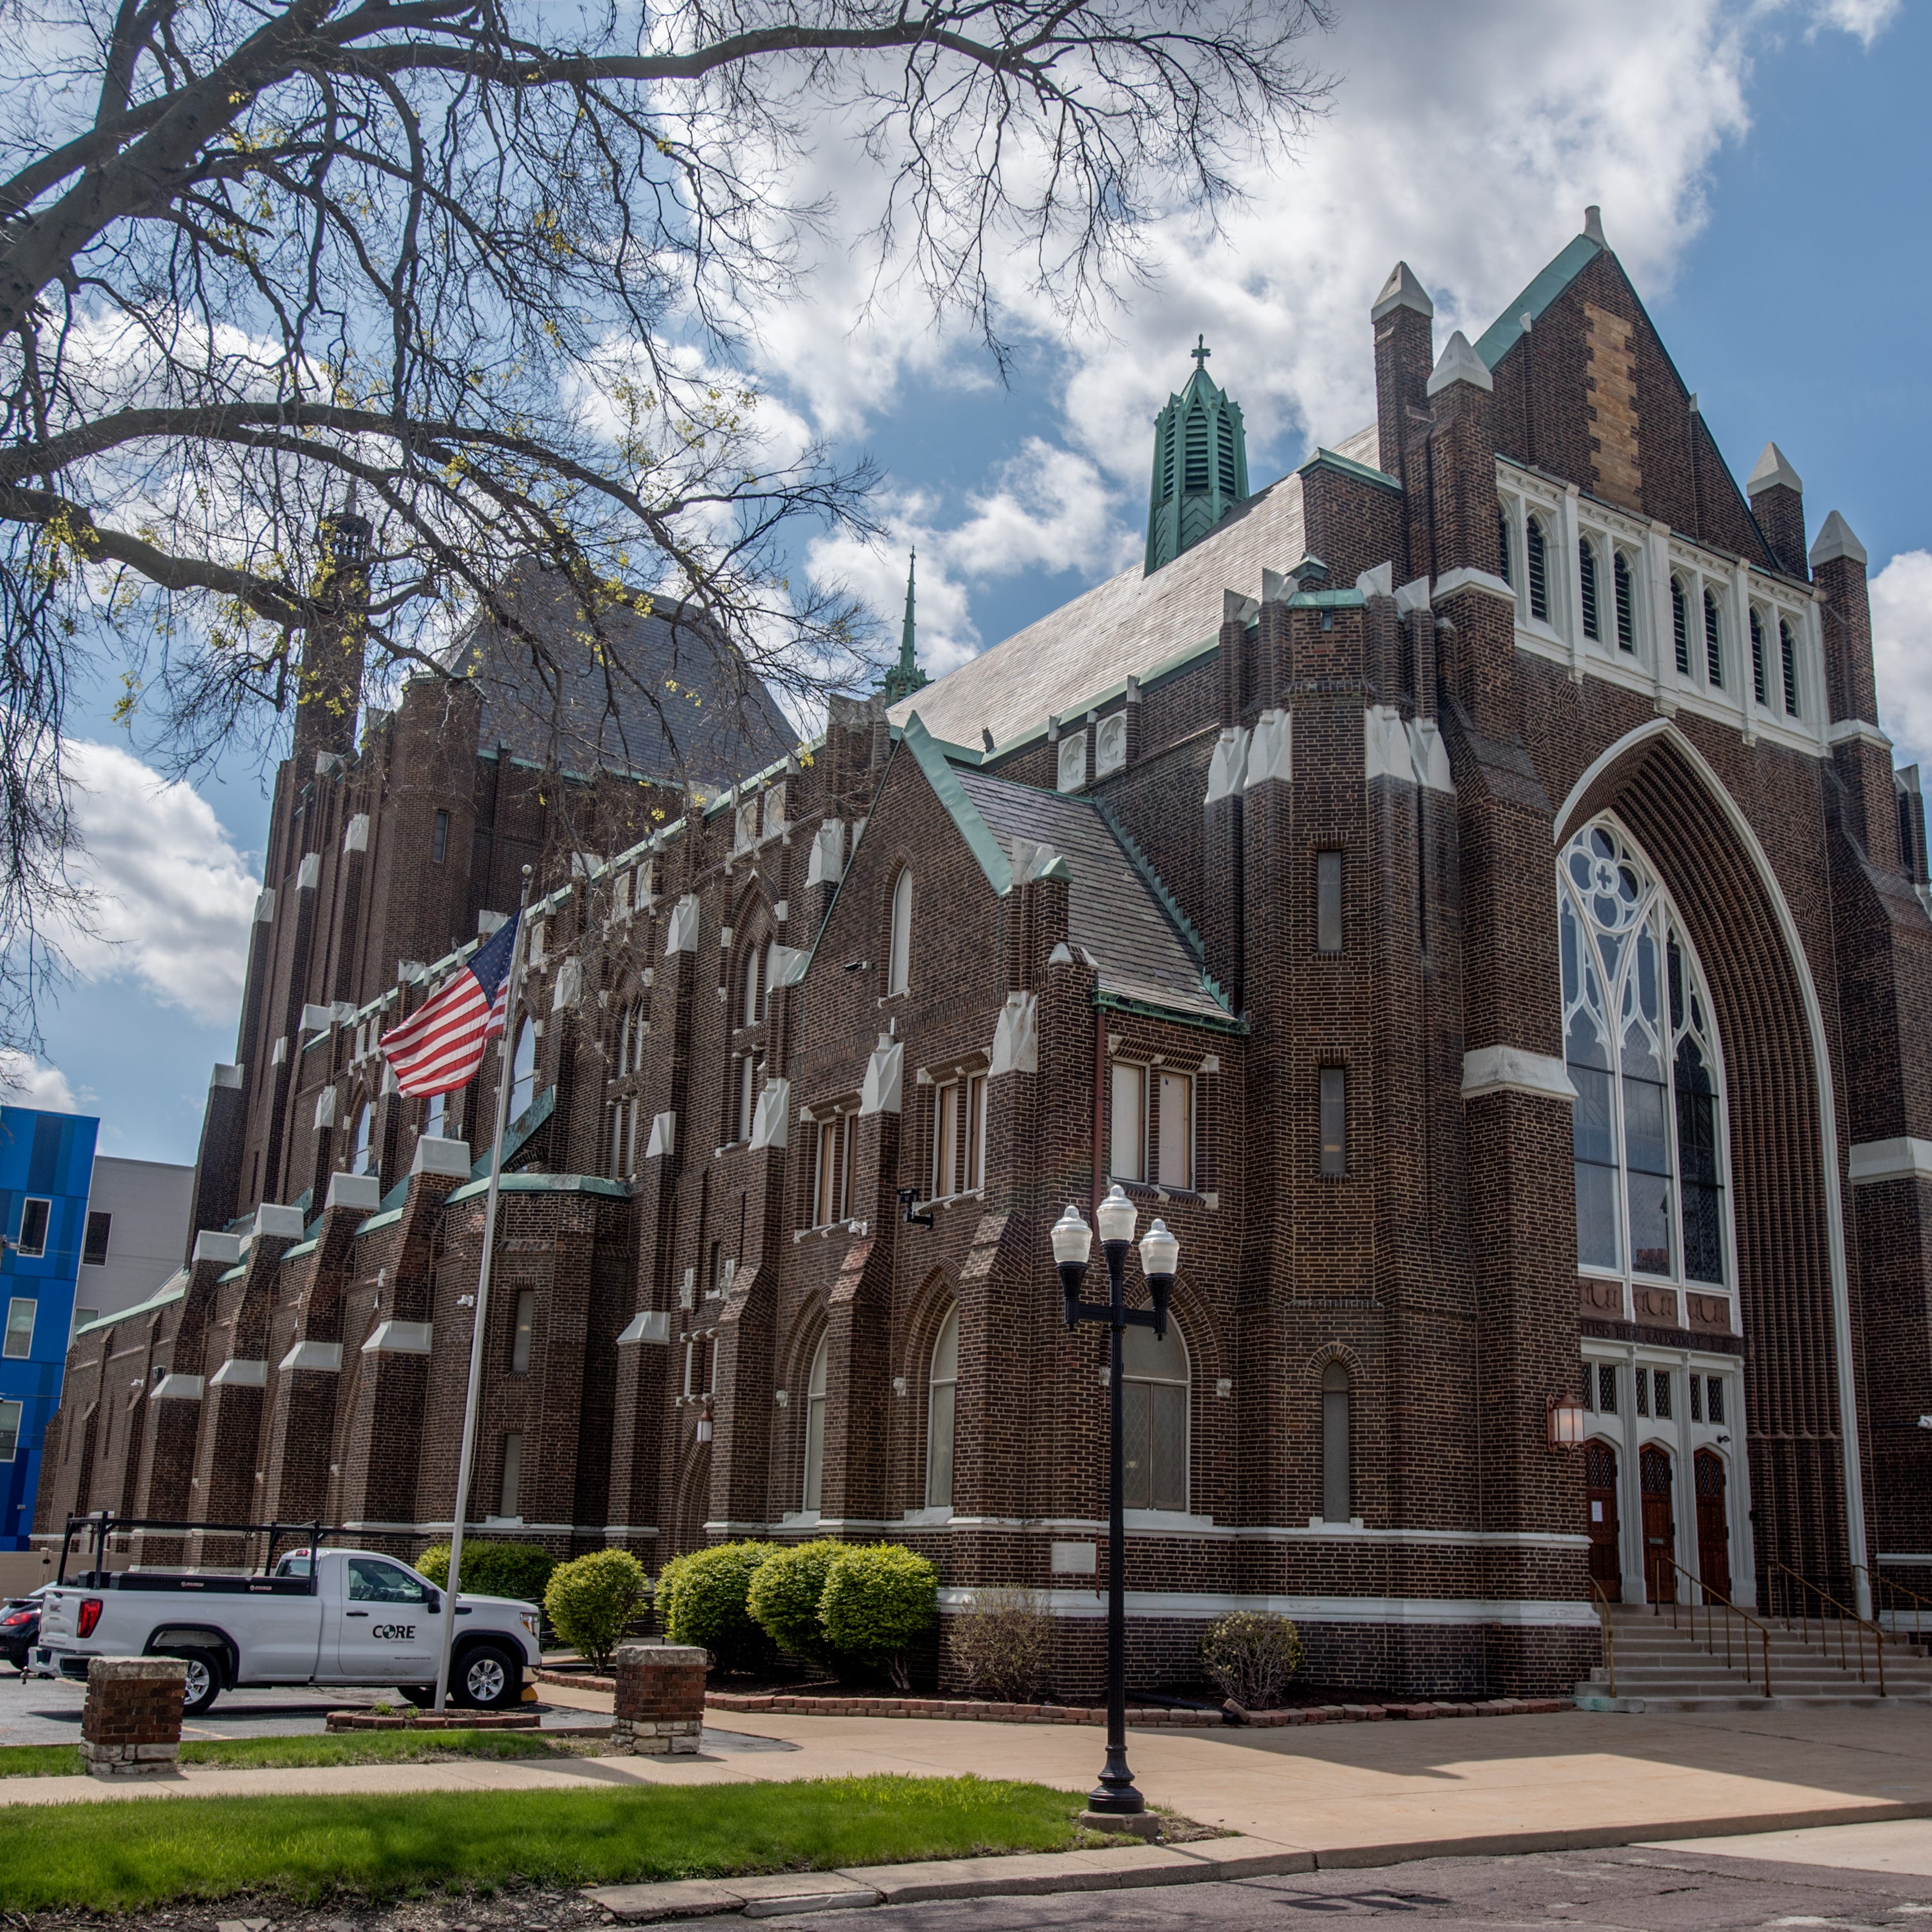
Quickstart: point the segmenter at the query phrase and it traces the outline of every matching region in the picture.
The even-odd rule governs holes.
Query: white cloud
[[[186,783],[165,780],[123,748],[80,740],[68,748],[76,786],[75,807],[86,850],[80,868],[97,895],[96,932],[64,941],[76,969],[92,980],[134,980],[166,1004],[182,1009],[206,1024],[232,1020],[238,1010],[252,911],[259,885],[208,806]]]
[[[64,1072],[56,1067],[42,1065],[34,1057],[14,1048],[0,1048],[0,1100],[7,1104],[39,1111],[77,1113],[94,1104],[94,1095],[85,1088],[77,1095]]]
[[[1815,0],[1812,32],[1822,28],[1837,29],[1858,38],[1868,48],[1900,11],[1900,0]]]
[[[1870,582],[1876,673],[1882,724],[1898,747],[1900,764],[1918,759],[1932,762],[1932,553],[1922,549],[1897,554]]]

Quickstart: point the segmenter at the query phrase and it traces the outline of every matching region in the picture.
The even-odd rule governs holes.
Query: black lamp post
[[[1084,1319],[1109,1324],[1111,1420],[1107,1674],[1108,1725],[1106,1761],[1098,1784],[1089,1796],[1089,1810],[1104,1816],[1132,1817],[1145,1811],[1144,1799],[1134,1784],[1126,1756],[1124,1624],[1124,1480],[1123,1414],[1123,1334],[1129,1324],[1150,1328],[1163,1340],[1178,1259],[1178,1242],[1158,1218],[1141,1243],[1142,1268],[1153,1303],[1151,1310],[1129,1309],[1124,1300],[1124,1264],[1137,1219],[1134,1206],[1117,1184],[1101,1204],[1096,1215],[1108,1273],[1110,1297],[1105,1303],[1088,1303],[1081,1298],[1094,1232],[1071,1204],[1051,1232],[1053,1251],[1064,1295],[1066,1320],[1070,1330]]]

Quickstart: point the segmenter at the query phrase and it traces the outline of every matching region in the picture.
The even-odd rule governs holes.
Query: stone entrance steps
[[[1660,1712],[1932,1702],[1932,1660],[1889,1643],[1886,1654],[1886,1695],[1880,1699],[1870,1640],[1866,1652],[1867,1682],[1858,1677],[1855,1633],[1846,1631],[1846,1664],[1839,1664],[1836,1627],[1822,1635],[1815,1622],[1808,1642],[1801,1628],[1771,1623],[1769,1700],[1762,1690],[1762,1639],[1756,1631],[1734,1622],[1730,1666],[1726,1668],[1722,1613],[1716,1619],[1714,1648],[1707,1651],[1704,1616],[1700,1610],[1694,1634],[1688,1608],[1680,1608],[1675,1629],[1668,1615],[1634,1605],[1612,1612],[1617,1695],[1610,1696],[1608,1667],[1600,1666],[1575,1688],[1576,1702],[1582,1709]],[[1743,1646],[1747,1634],[1751,1646],[1748,1662]]]

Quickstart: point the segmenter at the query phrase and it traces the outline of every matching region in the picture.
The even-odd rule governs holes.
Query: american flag
[[[394,1070],[400,1093],[410,1096],[432,1096],[458,1089],[471,1081],[482,1064],[488,1040],[501,1034],[506,1024],[509,974],[520,914],[512,917],[414,1014],[381,1037],[380,1048]]]

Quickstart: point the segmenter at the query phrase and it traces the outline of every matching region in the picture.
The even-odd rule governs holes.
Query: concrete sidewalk
[[[1283,1731],[1154,1731],[1132,1736],[1132,1768],[1150,1802],[1196,1820],[1340,1864],[1438,1855],[1614,1844],[1932,1815],[1932,1711],[1902,1707],[1645,1717],[1582,1712],[1424,1725],[1367,1725]],[[1079,1793],[1090,1786],[1100,1767],[1100,1742],[1087,1730],[904,1720],[791,1718],[763,1716],[753,1736],[711,1729],[700,1756],[666,1760],[619,1757],[238,1770],[190,1766],[176,1776],[132,1786],[80,1777],[0,1779],[0,1806],[202,1796],[396,1792],[436,1790],[568,1790],[616,1785],[740,1783],[892,1772],[1028,1778]]]

